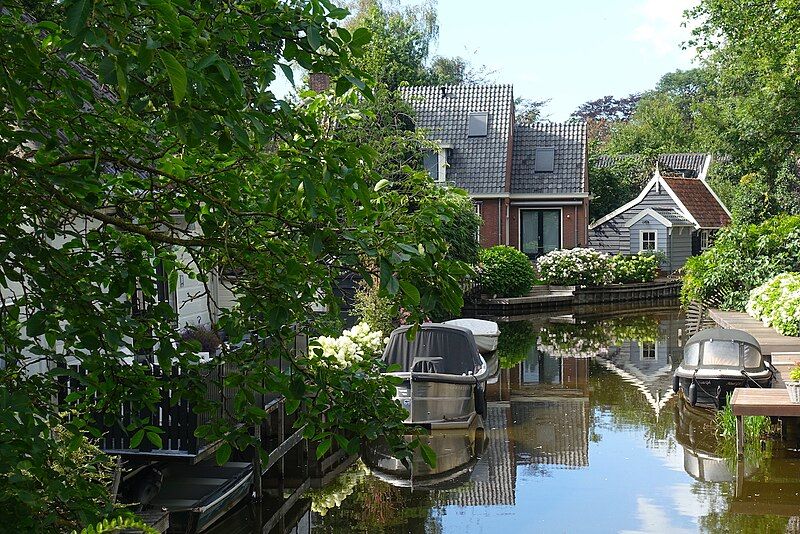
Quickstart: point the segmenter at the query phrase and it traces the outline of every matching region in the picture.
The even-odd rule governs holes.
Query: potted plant
[[[785,382],[791,403],[795,403],[800,404],[800,363],[797,363],[789,372],[789,380]]]

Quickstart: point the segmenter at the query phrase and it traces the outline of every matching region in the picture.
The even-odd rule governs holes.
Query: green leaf
[[[216,452],[216,461],[218,465],[222,465],[228,462],[232,452],[232,449],[230,444],[226,442],[222,444]]]
[[[147,432],[146,436],[149,442],[159,449],[163,448],[162,438],[158,433],[152,432]]]
[[[166,51],[160,49],[159,55],[164,65],[171,83],[175,104],[179,105],[185,96],[187,88],[187,76],[184,68],[173,55]]]
[[[73,0],[66,6],[66,18],[67,28],[72,35],[76,35],[86,24],[89,15],[93,8],[93,0]]]
[[[283,63],[279,63],[279,65],[283,72],[286,77],[292,86],[296,85],[295,84],[294,79],[294,73],[290,65],[285,64]]]
[[[321,459],[331,447],[332,441],[330,437],[320,442],[316,449],[315,455],[317,460]]]
[[[378,192],[385,188],[390,183],[389,180],[385,179],[380,179],[373,188],[375,192]]]
[[[298,409],[300,405],[300,401],[296,399],[287,399],[285,403],[285,405],[286,413],[290,415],[294,413]]]
[[[351,46],[358,47],[362,46],[367,43],[371,40],[371,34],[369,30],[362,27],[355,30],[352,35]]]
[[[419,304],[420,300],[420,293],[418,289],[414,285],[409,282],[405,281],[400,281],[399,284],[402,291],[411,299],[414,304]]]
[[[145,434],[145,430],[143,429],[139,429],[133,436],[131,439],[130,443],[130,447],[134,449],[138,447],[142,440]]]
[[[437,460],[436,454],[431,447],[424,443],[420,443],[420,451],[422,455],[423,459],[428,466],[432,468],[436,468]]]
[[[34,337],[44,334],[46,327],[46,323],[47,315],[45,311],[41,310],[31,315],[25,323],[27,336]]]
[[[320,48],[321,44],[321,39],[320,35],[319,30],[316,26],[309,26],[307,30],[307,39],[312,48],[316,51]]]
[[[388,279],[386,288],[390,295],[396,295],[399,289],[399,284],[397,278],[393,275]]]

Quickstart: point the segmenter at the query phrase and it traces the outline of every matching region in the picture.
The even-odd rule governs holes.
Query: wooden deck
[[[742,330],[751,334],[760,343],[763,355],[773,355],[777,353],[796,353],[795,359],[800,360],[800,337],[793,337],[780,334],[771,327],[764,326],[761,321],[741,312],[734,312],[710,309],[709,313],[712,319],[723,328],[730,328]],[[773,361],[773,363],[795,363],[793,362]]]

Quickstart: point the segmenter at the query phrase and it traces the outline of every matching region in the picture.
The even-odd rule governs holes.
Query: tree
[[[800,27],[800,4],[797,0],[754,2],[738,2],[731,0],[704,0],[688,15],[699,23],[694,33],[694,44],[698,45],[710,74],[716,96],[701,107],[704,132],[719,151],[729,155],[740,164],[740,176],[750,172],[762,172],[768,181],[772,181],[791,155],[796,154],[800,140],[800,88],[797,84],[797,61],[800,45],[795,37]]]
[[[590,150],[589,165],[589,188],[592,198],[590,205],[590,220],[596,220],[611,212],[637,196],[650,176],[653,165],[646,157],[634,155],[620,156],[614,159],[612,165],[599,165],[599,158],[603,156],[598,150]]]
[[[606,142],[609,136],[611,129],[616,123],[629,121],[641,97],[641,94],[632,94],[627,97],[617,98],[610,95],[582,104],[577,110],[572,113],[571,118],[586,121],[588,138],[590,142],[596,141],[600,145]]]
[[[376,161],[386,157],[341,135],[364,120],[357,103],[374,97],[354,59],[366,57],[370,31],[342,27],[347,12],[327,2],[244,0],[225,10],[211,2],[109,0],[52,2],[42,11],[50,20],[33,21],[21,0],[6,2],[0,15],[0,96],[0,189],[6,206],[0,215],[0,332],[4,366],[0,373],[0,469],[5,487],[0,499],[0,521],[21,531],[69,529],[82,522],[96,521],[104,504],[90,475],[95,459],[67,471],[52,469],[51,458],[75,447],[104,421],[119,421],[118,408],[123,401],[154,410],[164,387],[200,410],[215,413],[220,404],[207,399],[208,367],[198,362],[197,345],[175,329],[176,312],[158,297],[162,284],[175,291],[179,272],[199,280],[207,289],[202,298],[213,307],[211,285],[218,273],[238,273],[230,282],[239,305],[223,313],[213,330],[224,330],[229,339],[217,361],[230,369],[223,385],[238,388],[232,407],[225,418],[214,418],[197,430],[200,437],[224,440],[216,459],[224,463],[233,448],[259,447],[249,431],[267,416],[254,400],[265,389],[283,394],[323,453],[335,440],[351,450],[381,434],[391,440],[403,431],[403,411],[390,399],[395,387],[380,376],[379,364],[333,370],[289,349],[296,330],[329,334],[339,306],[332,283],[340,273],[357,272],[377,280],[382,293],[396,298],[416,322],[440,306],[456,312],[461,304],[460,280],[467,268],[448,257],[440,226],[454,214],[426,174],[403,166],[400,188],[376,171]],[[289,62],[334,78],[334,94],[303,93],[297,107],[276,97],[269,88],[277,67],[290,75]],[[161,443],[158,431],[136,416],[127,427],[134,439]],[[182,375],[158,379],[129,358],[132,354],[164,369],[179,365]],[[59,379],[66,374],[82,386],[67,398],[58,397]],[[279,356],[288,359],[294,371],[289,375],[266,363]],[[331,306],[327,318],[310,312],[318,301]],[[393,154],[410,152],[400,138]],[[401,439],[393,439],[399,454],[403,454]],[[81,374],[67,369],[78,362]]]
[[[656,93],[642,98],[629,121],[615,124],[612,128],[611,133],[605,148],[610,154],[638,154],[653,157],[660,153],[693,151],[697,148],[693,125],[683,114],[677,100],[668,94]]]
[[[529,124],[548,118],[543,111],[544,107],[550,102],[550,99],[540,100],[535,100],[521,97],[517,97],[514,102],[515,106],[515,118],[518,123]]]
[[[362,28],[368,30],[373,38],[364,48],[364,54],[354,60],[354,65],[370,75],[379,84],[384,84],[392,91],[404,83],[411,85],[434,85],[487,83],[491,74],[484,66],[475,68],[464,58],[457,56],[452,57],[436,56],[431,58],[430,51],[438,36],[439,28],[434,4],[427,3],[401,8],[394,8],[379,0],[362,0],[354,7],[356,14],[347,24],[351,30]]]

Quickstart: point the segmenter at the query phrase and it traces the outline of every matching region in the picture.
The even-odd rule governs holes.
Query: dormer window
[[[537,148],[535,151],[535,155],[534,172],[538,173],[543,172],[554,172],[554,148],[549,147],[547,148]]]
[[[470,112],[468,115],[468,137],[486,137],[488,133],[488,112]]]
[[[436,183],[443,183],[446,181],[448,152],[451,148],[449,144],[444,144],[440,143],[438,151],[429,151],[424,154],[423,159],[424,168],[426,169]]]

